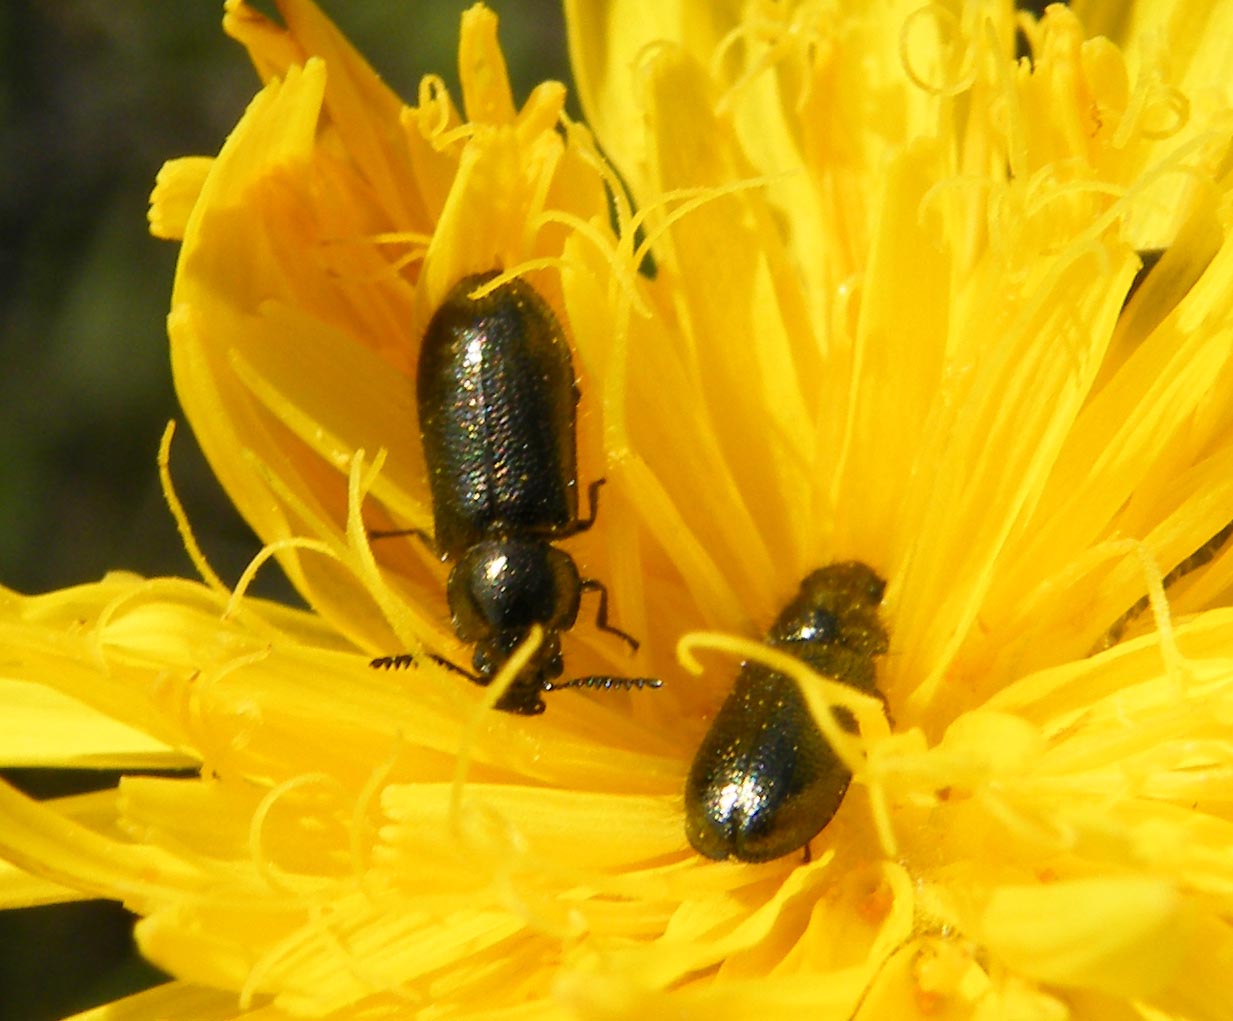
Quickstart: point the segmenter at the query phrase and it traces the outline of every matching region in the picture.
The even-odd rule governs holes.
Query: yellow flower
[[[229,592],[198,555],[206,584],[118,577],[37,598],[4,593],[6,762],[195,770],[182,776],[126,776],[115,791],[40,804],[0,788],[4,904],[111,896],[137,911],[139,947],[174,980],[125,1004],[125,1017],[674,1017],[1224,1019],[1233,1014],[1233,608],[1233,553],[1212,540],[1233,518],[1233,253],[1226,243],[1233,111],[1224,52],[1233,4],[1053,6],[1037,21],[1000,4],[567,1],[571,46],[589,130],[563,116],[563,87],[546,82],[518,109],[511,99],[492,14],[477,5],[461,21],[462,111],[431,77],[406,108],[306,0],[279,0],[285,28],[230,0],[225,25],[247,48],[266,84],[216,158],[173,161],[161,173],[150,216],[154,233],[183,241],[168,327],[179,397],[216,474],[313,609],[302,613]],[[591,604],[563,640],[567,674],[662,676],[662,691],[548,695],[548,712],[533,719],[488,710],[510,670],[485,690],[425,657],[407,673],[371,671],[369,656],[403,652],[469,659],[447,620],[443,567],[417,538],[368,541],[370,529],[433,527],[414,393],[416,353],[430,316],[461,277],[497,269],[529,282],[564,323],[579,380],[579,487],[606,477],[597,526],[564,545],[610,592],[612,621],[642,642],[636,656],[593,625]],[[854,558],[888,580],[882,614],[891,640],[877,677],[894,724],[865,712],[851,791],[804,861],[795,855],[758,865],[702,859],[685,841],[681,785],[737,666],[709,653],[698,677],[676,664],[677,640],[700,629],[757,639],[814,567]],[[847,697],[800,670],[814,699]],[[1014,59],[1018,26],[1032,57]]]

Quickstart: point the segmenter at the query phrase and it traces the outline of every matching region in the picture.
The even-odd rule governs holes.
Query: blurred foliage
[[[222,0],[5,0],[0,5],[0,334],[4,371],[0,376],[0,584],[33,593],[98,578],[110,569],[189,576],[192,572],[158,488],[154,454],[165,422],[178,414],[168,367],[164,326],[177,248],[147,236],[147,197],[160,164],[170,156],[216,153],[258,86],[243,51],[219,30]],[[131,919],[116,905],[85,904],[0,913],[0,1021],[54,1019],[158,980],[131,951]],[[439,72],[457,95],[456,44],[462,0],[325,0],[323,5],[397,92],[413,99],[422,73]],[[207,554],[224,577],[234,581],[258,545],[216,485],[187,429],[180,429],[173,448],[172,472]],[[501,36],[519,99],[539,80],[568,76],[559,0],[489,0],[502,19]],[[106,785],[113,777],[9,771],[9,779],[43,797]],[[265,571],[256,587],[265,595],[294,598],[275,570]]]

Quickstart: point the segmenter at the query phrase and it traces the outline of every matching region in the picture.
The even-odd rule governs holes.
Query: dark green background
[[[165,421],[178,413],[169,374],[164,326],[177,246],[148,236],[146,202],[157,170],[171,156],[215,153],[259,86],[243,50],[221,33],[222,0],[0,0],[0,543],[0,584],[32,593],[91,580],[116,567],[151,574],[193,574],[156,483],[155,454]],[[65,1016],[159,979],[131,953],[131,919],[113,905],[85,904],[0,913],[0,1020],[41,1021]],[[456,96],[457,17],[468,3],[440,0],[327,0],[323,5],[398,93],[413,98],[422,73],[442,73]],[[248,530],[233,514],[183,426],[173,446],[172,470],[199,537],[216,567],[232,582],[258,546]],[[519,99],[539,80],[568,74],[559,0],[492,0]],[[42,796],[99,786],[98,774],[50,776],[11,770],[8,777]],[[285,592],[274,570],[261,576],[267,595]]]

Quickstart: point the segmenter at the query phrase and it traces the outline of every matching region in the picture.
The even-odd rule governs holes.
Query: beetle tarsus
[[[378,657],[371,660],[369,666],[374,669],[405,669],[415,665],[417,658],[411,653],[400,654]]]

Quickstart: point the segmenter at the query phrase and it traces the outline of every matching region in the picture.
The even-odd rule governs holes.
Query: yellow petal
[[[608,155],[627,178],[636,195],[641,195],[648,170],[643,142],[647,117],[641,104],[635,69],[641,64],[651,43],[687,47],[693,56],[704,63],[734,21],[732,3],[698,4],[670,0],[661,4],[652,0],[566,0],[565,5],[570,52],[579,97],[588,121],[604,140]]]
[[[82,894],[76,889],[30,874],[7,862],[0,864],[0,907],[11,909],[53,904],[83,899]]]
[[[197,1021],[236,1021],[238,1010],[234,993],[196,987],[178,982],[169,982],[136,994],[74,1015],[65,1021],[146,1021],[153,1017],[190,1017]]]
[[[212,160],[204,157],[186,157],[168,161],[159,171],[151,198],[148,217],[151,233],[156,237],[178,241],[183,238],[193,208],[212,166]]]
[[[157,740],[75,700],[45,687],[25,682],[0,681],[0,700],[5,706],[0,732],[0,760],[7,766],[38,767],[57,765],[72,768],[107,769],[162,769],[187,767],[194,761]]]
[[[990,948],[1020,972],[1047,983],[1098,989],[1131,998],[1150,996],[1172,983],[1191,948],[1194,920],[1186,901],[1170,884],[1148,877],[1109,877],[1060,883],[1052,886],[1006,887],[995,892],[983,915],[983,937]]]

